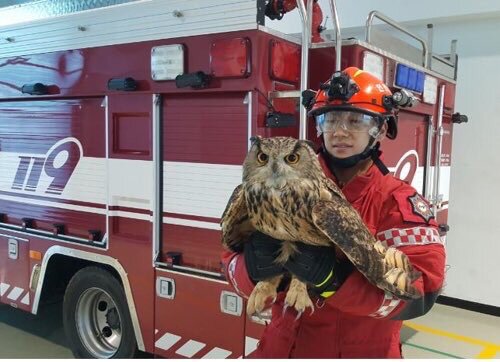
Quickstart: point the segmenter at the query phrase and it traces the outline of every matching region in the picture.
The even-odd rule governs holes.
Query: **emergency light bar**
[[[395,85],[398,87],[408,89],[419,93],[423,93],[424,87],[425,73],[412,68],[403,64],[397,64],[395,80]]]

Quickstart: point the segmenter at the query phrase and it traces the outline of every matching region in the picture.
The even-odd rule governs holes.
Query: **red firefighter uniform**
[[[372,234],[388,246],[397,248],[407,254],[413,266],[423,274],[413,284],[424,293],[422,298],[410,301],[400,300],[370,284],[364,276],[355,269],[334,295],[325,300],[317,301],[317,307],[311,316],[307,311],[296,321],[295,311],[290,307],[282,314],[285,293],[281,292],[272,307],[272,321],[265,329],[256,351],[249,357],[268,358],[401,358],[400,329],[404,320],[424,315],[433,305],[443,284],[445,267],[445,249],[432,213],[427,203],[414,188],[390,175],[385,175],[373,164],[365,173],[357,176],[345,185],[342,190],[348,200],[359,213]],[[228,279],[239,294],[248,298],[255,285],[247,274],[243,255],[225,252],[223,257]],[[319,158],[326,175],[335,181],[324,160],[320,154]]]

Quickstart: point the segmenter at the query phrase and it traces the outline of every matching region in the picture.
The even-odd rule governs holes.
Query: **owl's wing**
[[[222,243],[224,247],[232,251],[242,252],[243,244],[251,233],[255,230],[252,225],[249,219],[245,199],[242,185],[239,185],[233,192],[229,200],[221,219],[222,237]]]
[[[334,201],[319,201],[313,208],[312,216],[314,224],[335,244],[340,248],[354,265],[372,284],[401,298],[421,298],[421,293],[411,283],[420,276],[420,272],[414,271],[406,255],[394,248],[387,248],[377,241],[369,231],[356,210],[345,199],[338,199]]]
[[[330,192],[339,197],[342,199],[345,199],[345,197],[340,188],[330,179],[326,177],[325,177],[323,181],[325,186]]]

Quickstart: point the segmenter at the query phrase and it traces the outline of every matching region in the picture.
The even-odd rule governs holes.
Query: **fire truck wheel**
[[[124,291],[119,281],[109,272],[98,267],[87,267],[77,272],[70,281],[65,293],[63,305],[63,318],[65,333],[75,358],[133,358],[138,352],[134,331]]]

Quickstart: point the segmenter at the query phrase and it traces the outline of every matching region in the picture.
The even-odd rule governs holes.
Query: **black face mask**
[[[384,175],[388,174],[390,172],[387,168],[379,158],[381,151],[379,150],[380,144],[378,141],[372,148],[372,146],[376,138],[370,137],[370,140],[366,148],[361,153],[344,158],[339,158],[335,157],[328,152],[324,144],[324,138],[323,141],[323,146],[321,151],[331,172],[335,175],[334,169],[339,168],[343,169],[353,167],[361,161],[370,158],[374,161],[375,164]]]

